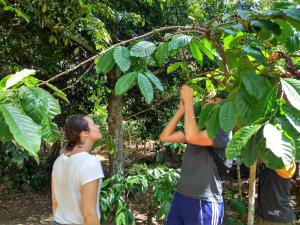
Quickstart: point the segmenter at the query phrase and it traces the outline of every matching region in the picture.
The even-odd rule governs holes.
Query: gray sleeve
[[[232,133],[231,132],[228,134],[224,132],[221,128],[219,128],[215,138],[214,137],[213,143],[213,147],[218,148],[224,148],[228,145],[227,144],[230,140],[232,136]]]

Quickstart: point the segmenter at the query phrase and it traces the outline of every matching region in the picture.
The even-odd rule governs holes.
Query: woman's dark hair
[[[76,114],[68,118],[65,124],[64,129],[65,137],[67,141],[66,149],[67,151],[71,151],[77,144],[80,144],[80,136],[79,136],[82,131],[89,131],[88,122],[87,122],[84,117],[86,116],[80,114]]]

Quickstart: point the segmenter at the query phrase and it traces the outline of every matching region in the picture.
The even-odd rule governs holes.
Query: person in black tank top
[[[295,225],[295,215],[291,206],[290,205],[289,194],[292,173],[290,177],[288,176],[284,178],[280,175],[279,171],[275,171],[266,167],[262,164],[259,171],[258,196],[258,210],[257,212],[258,216],[257,225]]]

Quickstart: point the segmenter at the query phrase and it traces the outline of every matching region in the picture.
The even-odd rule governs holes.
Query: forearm
[[[185,110],[184,127],[185,134],[187,139],[190,137],[197,135],[198,133],[199,132],[197,123],[195,117],[193,104],[192,99],[187,99],[189,100],[185,100],[184,104]]]
[[[99,219],[98,219],[97,215],[90,215],[92,216],[88,216],[84,217],[84,225],[100,225]]]
[[[172,118],[168,123],[160,135],[160,137],[161,141],[165,141],[169,137],[176,131],[177,125],[180,120],[182,117],[184,113],[184,112],[177,111]]]

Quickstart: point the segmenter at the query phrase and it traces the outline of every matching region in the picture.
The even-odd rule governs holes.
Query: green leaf
[[[255,125],[251,126],[246,126],[240,129],[235,133],[233,137],[228,144],[225,151],[226,157],[227,160],[231,160],[240,155],[241,151],[246,145],[250,139],[261,127],[261,125]]]
[[[69,104],[70,103],[66,95],[63,91],[58,89],[58,88],[51,84],[46,82],[45,85],[51,89],[53,92],[54,90],[54,94],[56,95],[67,103]]]
[[[276,103],[276,98],[278,90],[278,84],[276,84],[267,89],[266,89],[265,93],[261,98],[260,100],[256,106],[256,112],[257,118],[259,118],[267,116],[270,112],[274,111]]]
[[[192,37],[187,35],[181,34],[177,34],[179,35],[175,35],[171,38],[173,39],[169,42],[169,50],[174,50],[185,46],[191,41]]]
[[[163,92],[164,90],[164,89],[160,81],[154,74],[149,71],[143,73],[149,78],[149,79],[156,87],[159,91]]]
[[[300,110],[300,81],[295,79],[287,78],[283,78],[285,79],[281,79],[282,88],[292,106],[299,110]]]
[[[196,45],[198,45],[202,53],[203,52],[210,60],[214,60],[214,55],[212,51],[211,45],[209,41],[205,41],[205,43],[203,40],[195,39],[194,41]]]
[[[126,47],[122,46],[119,46],[115,48],[113,55],[115,61],[119,67],[123,72],[125,72],[130,68],[131,64],[130,57],[130,53],[128,49]]]
[[[284,165],[281,159],[275,156],[273,152],[269,149],[264,146],[260,146],[262,147],[259,150],[259,152],[258,157],[263,161],[266,166],[267,167],[273,169],[273,170],[280,169],[284,168]],[[265,141],[264,142],[265,144]]]
[[[255,161],[257,158],[259,151],[259,149],[264,148],[265,148],[265,143],[264,143],[259,140],[264,140],[257,134],[252,136],[244,148],[242,148],[241,153],[241,158],[244,164],[248,167],[252,166]]]
[[[244,47],[243,51],[248,55],[252,56],[253,57],[257,60],[258,63],[265,65],[266,63],[264,55],[261,52],[261,51],[255,49],[249,46],[245,46],[247,47]]]
[[[250,24],[253,26],[266,29],[272,32],[277,35],[280,35],[281,34],[281,30],[279,25],[269,20],[252,20]]]
[[[167,43],[160,43],[155,54],[155,57],[159,65],[162,66],[167,58],[168,58],[169,54],[168,45]]]
[[[47,117],[45,117],[42,122],[42,138],[48,142],[52,143],[58,140],[61,134],[61,133],[57,125],[51,121],[52,120]]]
[[[285,116],[293,127],[300,133],[300,111],[296,109],[289,105],[283,105],[282,110],[285,112]]]
[[[0,135],[0,141],[4,143],[12,139],[13,137],[10,131],[8,126],[5,121],[1,110],[0,111],[0,132],[1,130]]]
[[[130,72],[120,77],[115,86],[115,91],[116,95],[120,95],[124,93],[134,86],[135,85],[138,74],[138,72]]]
[[[56,115],[60,114],[61,110],[58,102],[57,101],[51,94],[44,90],[40,88],[36,87],[28,87],[22,86],[19,91],[19,95],[20,99],[23,109],[27,115],[29,115],[35,122],[40,124],[42,120],[46,117],[53,119]]]
[[[252,16],[252,13],[249,11],[238,9],[237,11],[238,17],[239,15],[242,19],[246,20],[250,20]]]
[[[285,45],[286,43],[287,50],[291,53],[295,52],[295,51],[299,50],[299,40],[298,36],[294,35],[290,36],[287,39]]]
[[[293,30],[289,23],[287,21],[279,19],[276,19],[275,21],[278,25],[279,23],[280,29],[281,27],[281,32],[280,36],[277,37],[278,40],[283,43],[284,42],[286,41],[289,36],[293,34]]]
[[[168,66],[167,71],[168,74],[174,72],[175,71],[180,67],[181,67],[182,62],[178,62],[174,63]]]
[[[214,139],[215,135],[216,136],[219,126],[219,115],[220,107],[216,107],[210,115],[206,123],[207,131],[209,138]]]
[[[266,142],[266,147],[271,150],[273,154],[279,158],[281,158],[284,165],[288,167],[289,166],[290,166],[292,162],[295,155],[295,149],[293,141],[294,140],[290,140],[283,132],[279,130],[273,125],[268,123],[264,126],[263,133],[264,138],[265,136]]]
[[[253,107],[249,101],[247,100],[246,95],[243,91],[244,90],[241,90],[236,94],[234,102],[235,104],[235,108],[237,109],[238,121],[244,123],[241,125],[247,125],[251,123],[252,119],[252,111]]]
[[[266,83],[264,79],[260,76],[255,73],[255,71],[247,70],[245,71],[241,71],[240,76],[243,83],[244,84],[247,91],[250,94],[258,99],[260,99],[265,92],[266,88]]]
[[[200,65],[203,66],[203,56],[200,50],[200,48],[198,44],[193,39],[190,43],[190,49],[193,56]]]
[[[2,104],[4,105],[0,105],[0,110],[2,111],[5,121],[9,127],[10,130],[16,142],[26,149],[30,155],[32,155],[38,162],[38,156],[37,154],[40,148],[41,142],[41,135],[40,130],[37,124],[33,122],[33,120],[29,117],[24,114],[17,108],[11,104]]]
[[[31,69],[24,69],[14,74],[8,78],[5,84],[5,88],[7,89],[14,86],[15,85],[24,80],[24,78],[28,77],[29,76],[34,75],[36,71]]]
[[[136,44],[134,44],[130,50],[130,55],[136,57],[144,57],[149,56],[155,51],[156,47],[154,43],[146,41],[141,41]]]
[[[210,115],[212,111],[216,106],[217,105],[213,103],[208,105],[201,111],[200,116],[198,122],[198,126],[199,130],[202,130],[205,126],[205,124]]]
[[[235,198],[230,201],[230,202],[232,209],[239,213],[241,215],[245,215],[247,211],[247,208],[245,204],[242,200]]]
[[[236,113],[234,103],[231,101],[227,101],[229,102],[225,102],[220,108],[220,112],[219,115],[220,127],[225,131],[223,132],[228,133],[235,127],[237,116],[236,118]]]
[[[107,73],[112,70],[113,66],[114,68],[115,62],[113,56],[113,50],[111,50],[107,52],[100,56],[95,60],[96,66],[96,73],[98,74],[103,73]]]
[[[138,84],[141,92],[145,98],[146,101],[149,105],[153,99],[153,87],[150,81],[147,77],[147,76],[142,73],[139,73],[138,76]]]

